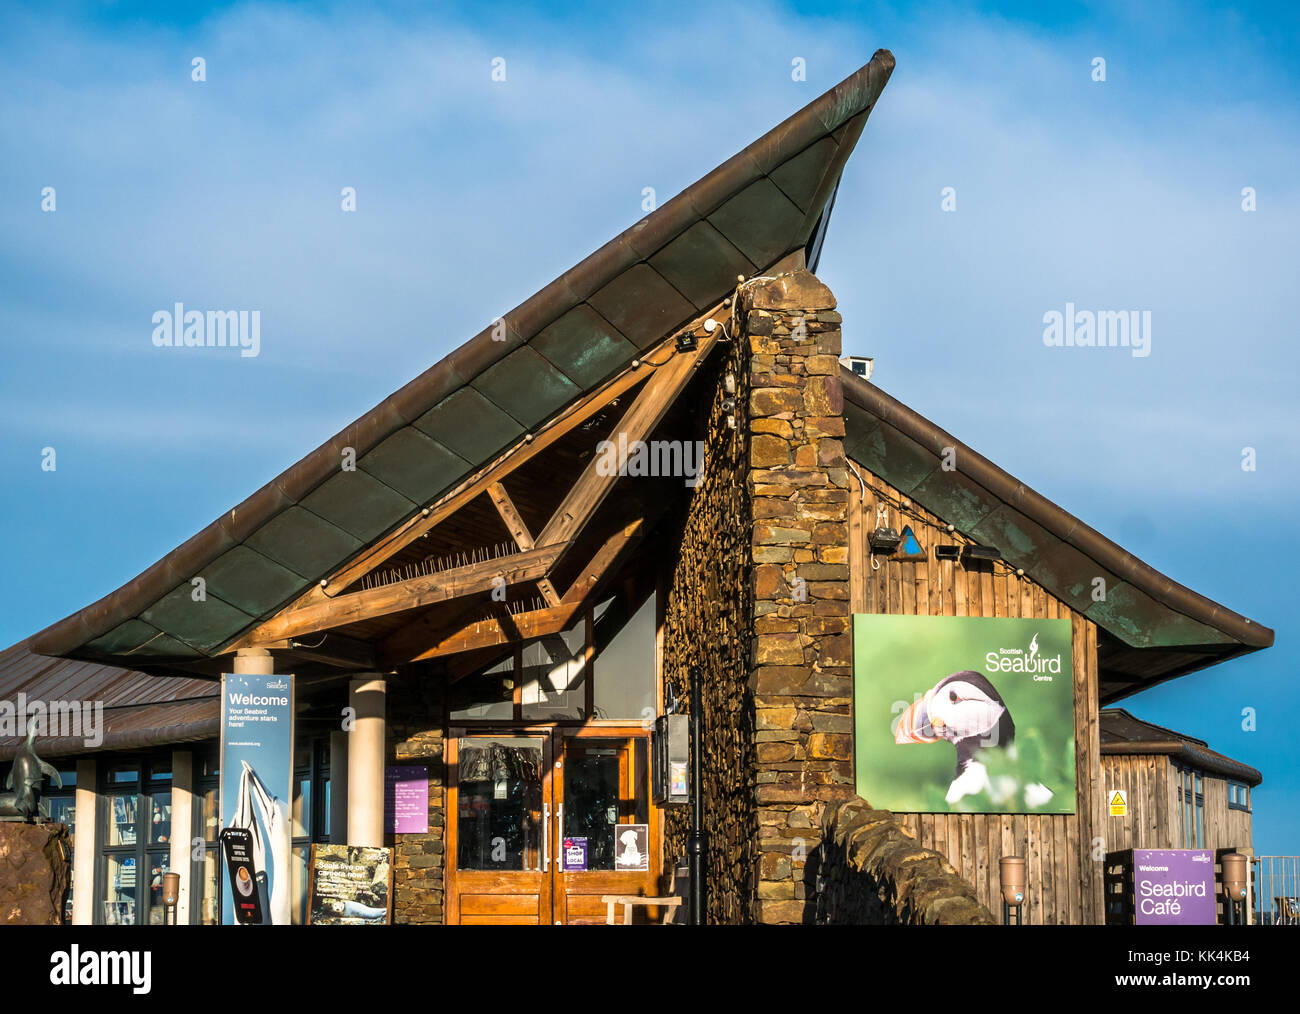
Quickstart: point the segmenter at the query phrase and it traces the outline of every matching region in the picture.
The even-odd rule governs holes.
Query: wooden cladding
[[[949,533],[945,522],[907,499],[854,461],[857,477],[850,478],[850,595],[853,612],[910,615],[1069,618],[1072,622],[1076,764],[1076,813],[1071,815],[898,814],[901,823],[922,845],[943,855],[974,888],[981,903],[1000,913],[999,859],[1006,854],[1026,857],[1028,885],[1025,921],[1032,924],[1102,923],[1102,861],[1093,861],[1094,839],[1104,833],[1104,787],[1101,777],[1096,626],[1041,587],[1002,564],[968,564],[935,558],[934,545],[975,545],[957,532]],[[898,531],[910,525],[925,553],[916,560],[871,554],[867,538],[878,523]],[[1122,845],[1106,843],[1097,855]]]
[[[1108,809],[1103,812],[1103,830],[1109,850],[1200,848],[1214,850],[1229,848],[1248,853],[1252,851],[1251,812],[1228,807],[1228,779],[1201,773],[1202,809],[1196,843],[1184,839],[1185,820],[1179,798],[1180,769],[1169,756],[1162,754],[1121,754],[1101,757],[1102,791],[1106,794],[1122,789],[1127,799],[1127,815],[1110,818]]]

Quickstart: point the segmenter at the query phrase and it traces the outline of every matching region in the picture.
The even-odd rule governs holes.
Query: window
[[[195,754],[193,765],[194,787],[192,842],[196,840],[203,842],[202,850],[192,850],[190,924],[205,925],[219,925],[221,912],[220,875],[222,860],[218,835],[221,828],[221,816],[219,806],[219,759],[215,750],[203,755]]]
[[[293,917],[296,923],[306,923],[308,874],[311,844],[329,842],[330,758],[330,742],[328,736],[307,739],[304,735],[295,746],[294,795],[290,822],[292,837],[292,869],[291,882],[295,906]]]
[[[162,901],[162,875],[169,871],[171,836],[171,762],[169,753],[126,760],[117,759],[105,765],[100,788],[99,812],[100,844],[97,909],[94,920],[99,924],[122,925],[162,924],[165,916]]]
[[[1243,783],[1229,781],[1228,786],[1228,803],[1230,808],[1250,812],[1250,787]]]
[[[1177,771],[1181,828],[1181,847],[1191,849],[1206,847],[1203,781],[1201,773],[1192,769],[1175,765]]]
[[[610,592],[589,611],[584,610],[566,631],[524,643],[518,650],[509,650],[475,674],[452,682],[449,694],[449,715],[452,722],[482,722],[518,720],[580,722],[592,718],[597,721],[640,722],[656,714],[658,600],[652,589],[633,578]]]

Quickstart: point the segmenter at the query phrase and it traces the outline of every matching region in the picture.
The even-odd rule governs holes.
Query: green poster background
[[[876,807],[900,812],[1075,813],[1075,760],[1071,626],[1069,619],[979,618],[854,614],[856,792]],[[896,744],[892,728],[903,711],[947,676],[965,670],[977,671],[993,684],[1015,723],[1014,744],[981,748],[974,758],[987,768],[989,786],[949,804],[945,798],[956,774],[957,750],[951,741]],[[1023,665],[1036,635],[1038,661],[1059,659],[1060,672],[1000,671],[1000,665]],[[986,655],[993,652],[999,669],[990,670]]]

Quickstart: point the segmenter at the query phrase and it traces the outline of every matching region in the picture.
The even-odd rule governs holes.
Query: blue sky
[[[1137,715],[1195,735],[1266,773],[1255,799],[1257,852],[1300,853],[1300,753],[1290,729],[1297,704],[1294,592],[1286,535],[1298,514],[1296,282],[1300,228],[1299,16],[1285,5],[1067,4],[890,5],[753,3],[465,9],[465,5],[141,4],[8,7],[0,39],[0,449],[8,546],[0,640],[10,644],[116,588],[484,326],[640,217],[643,186],[664,201],[887,46],[899,64],[846,171],[819,272],[841,300],[846,351],[876,356],[876,382],[1161,571],[1278,631],[1274,649],[1163,686],[1125,702]],[[193,307],[261,308],[261,356],[154,349],[151,314],[180,300]],[[1065,305],[1152,311],[1152,354],[1043,347],[1042,315]],[[339,211],[342,187],[357,188],[357,213]],[[941,188],[956,188],[957,211],[941,211]],[[490,61],[506,58],[507,81],[491,82]],[[41,212],[41,188],[53,186],[58,210]],[[1242,731],[1244,707],[1258,710],[1258,731]],[[1242,187],[1255,187],[1257,211],[1242,211]],[[57,471],[39,468],[45,446],[56,448]],[[792,58],[806,60],[807,81],[791,81]],[[1242,448],[1256,448],[1257,470],[1241,470]],[[206,60],[207,81],[191,81],[193,57]],[[1106,59],[1106,81],[1090,78],[1096,56]]]

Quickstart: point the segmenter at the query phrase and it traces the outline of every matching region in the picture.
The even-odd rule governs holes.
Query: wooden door
[[[558,924],[603,923],[607,915],[603,895],[655,895],[660,833],[657,811],[649,802],[649,736],[641,728],[602,726],[483,732],[452,728],[448,741],[447,907],[449,924]],[[637,911],[636,921],[658,921],[662,914],[652,908]]]
[[[657,813],[649,800],[649,737],[638,728],[587,727],[558,733],[552,783],[555,819],[554,839],[557,849],[552,865],[554,922],[562,924],[605,923],[607,908],[601,897],[612,895],[655,895],[659,865],[659,831]],[[642,907],[635,912],[636,921],[659,921],[659,910]],[[615,917],[622,918],[622,908],[617,908]]]
[[[546,924],[552,922],[552,886],[550,872],[551,791],[553,758],[552,739],[546,732],[499,732],[480,734],[453,729],[448,741],[448,773],[447,884],[448,922],[455,924]]]

